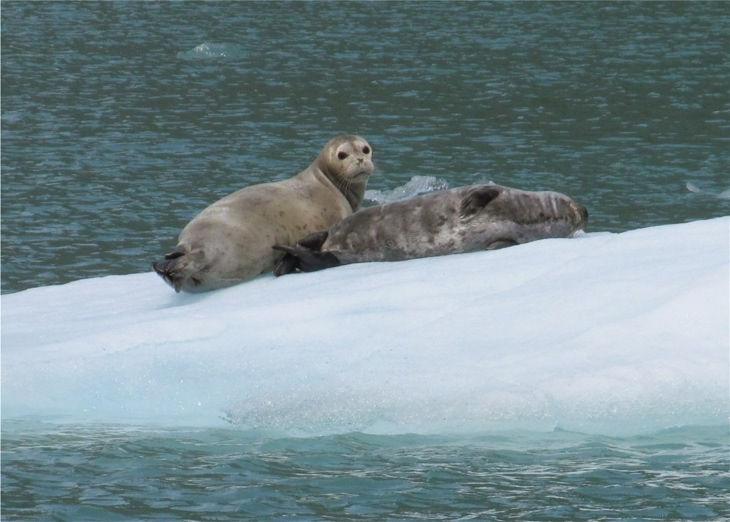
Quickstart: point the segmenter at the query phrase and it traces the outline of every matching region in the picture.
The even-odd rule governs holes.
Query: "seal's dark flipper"
[[[277,277],[291,273],[297,271],[299,262],[297,257],[291,254],[287,253],[274,265],[274,275]]]
[[[181,285],[176,268],[177,263],[176,258],[168,258],[168,253],[163,261],[154,262],[152,265],[153,270],[168,284],[173,287],[176,292],[180,292]]]
[[[163,260],[152,263],[153,270],[167,283],[177,292],[180,292],[184,284],[186,278],[186,274],[190,274],[190,263],[196,256],[189,256],[190,252],[183,245],[179,245],[174,249],[165,255]],[[193,277],[190,280],[193,286],[200,286],[200,280]]]
[[[460,214],[464,218],[466,218],[476,214],[480,211],[500,194],[501,190],[497,187],[486,186],[471,190],[464,198],[461,204]]]
[[[588,211],[586,207],[580,204],[576,203],[580,215],[582,219],[583,224],[584,228],[587,223],[589,215]]]
[[[176,248],[176,249],[169,253],[165,254],[164,259],[169,260],[175,259],[185,255],[186,251],[181,248]]]
[[[288,271],[298,270],[304,272],[309,272],[316,271],[340,265],[340,262],[334,254],[327,252],[319,252],[311,250],[299,245],[292,247],[276,245],[272,248],[286,253],[286,256],[292,257],[294,261],[288,261],[285,268],[289,267],[290,263],[294,263],[294,267]],[[282,274],[290,272],[282,272]]]
[[[487,246],[486,250],[495,250],[511,246],[517,245],[518,243],[512,239],[502,238],[492,242]]]
[[[328,236],[328,231],[321,231],[309,235],[300,241],[295,246],[291,247],[276,245],[272,248],[286,253],[274,267],[274,273],[277,277],[286,274],[298,271],[308,272],[336,266],[340,264],[334,255],[320,252],[321,248]]]
[[[328,231],[323,231],[310,234],[296,244],[307,249],[318,251],[321,251],[322,246],[328,237]]]

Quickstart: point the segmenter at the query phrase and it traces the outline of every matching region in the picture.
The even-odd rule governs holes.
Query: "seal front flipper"
[[[461,203],[460,214],[462,218],[468,218],[478,213],[501,193],[502,191],[499,187],[493,186],[487,186],[485,187],[481,187],[470,190]]]
[[[299,241],[295,247],[286,247],[278,245],[273,246],[274,249],[285,252],[285,255],[275,264],[274,273],[276,277],[298,271],[312,271],[322,269],[316,268],[312,270],[306,270],[301,267],[301,260],[297,252],[306,252],[306,256],[320,251],[329,234],[328,230],[314,233],[310,234],[303,239]],[[297,250],[291,252],[286,249]],[[323,269],[329,266],[322,266]]]
[[[517,245],[519,243],[509,238],[502,238],[491,242],[487,246],[486,250],[495,250],[511,246]]]
[[[312,250],[320,251],[324,243],[327,239],[329,235],[329,231],[324,231],[316,232],[308,235],[297,243],[297,245]]]
[[[285,253],[281,259],[275,263],[273,272],[276,277],[279,277],[297,271],[299,263],[299,261],[297,257],[289,253]],[[272,247],[278,250],[276,246]]]
[[[282,265],[282,269],[289,269],[288,272],[283,271],[276,275],[282,275],[295,271],[309,272],[316,271],[337,266],[341,264],[335,255],[329,252],[318,252],[302,246],[298,245],[291,247],[279,245],[274,245],[273,248],[286,253],[286,256],[292,256]]]

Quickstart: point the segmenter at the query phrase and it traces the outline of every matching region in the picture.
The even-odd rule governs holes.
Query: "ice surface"
[[[314,434],[360,430],[371,432],[459,432],[518,428],[546,430],[556,428],[606,434],[630,434],[679,425],[724,424],[728,419],[730,217],[610,234],[586,234],[574,239],[550,239],[500,250],[394,263],[361,264],[279,278],[267,276],[237,287],[197,296],[176,295],[153,273],[90,279],[2,296],[2,417],[34,415],[46,418],[205,425],[232,422],[247,428]]]

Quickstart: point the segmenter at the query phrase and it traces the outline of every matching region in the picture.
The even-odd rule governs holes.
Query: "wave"
[[[205,42],[190,50],[176,53],[179,59],[190,60],[204,60],[230,58],[238,58],[244,56],[244,50],[239,46],[234,44]]]
[[[413,197],[417,195],[440,190],[444,190],[449,188],[448,182],[442,179],[431,176],[422,176],[418,175],[412,177],[408,182],[391,190],[367,190],[364,196],[365,200],[377,204],[384,204]]]
[[[730,189],[725,190],[720,192],[713,192],[704,190],[699,187],[695,184],[691,182],[687,182],[685,186],[688,191],[692,193],[710,196],[716,197],[722,199],[730,199]]]

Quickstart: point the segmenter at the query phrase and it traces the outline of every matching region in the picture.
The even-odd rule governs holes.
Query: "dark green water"
[[[359,133],[373,143],[378,170],[369,188],[387,192],[417,176],[432,176],[452,186],[488,180],[528,189],[554,189],[572,195],[589,207],[591,230],[620,230],[727,215],[730,207],[730,3],[266,3],[4,2],[2,13],[2,293],[101,275],[141,272],[172,245],[181,227],[198,211],[222,195],[249,184],[287,177],[306,167],[329,137],[341,132]],[[718,519],[730,516],[728,428],[691,427],[621,439],[557,432],[440,437],[348,435],[292,439],[221,430],[179,430],[124,426],[63,426],[3,421],[2,446],[2,514],[4,520],[124,520],[355,519]]]
[[[416,175],[441,177],[452,186],[487,180],[528,189],[553,189],[571,194],[590,208],[592,230],[619,230],[725,215],[730,211],[730,199],[716,197],[730,187],[730,13],[727,3],[323,3],[5,2],[2,8],[2,293],[105,274],[139,273],[172,245],[179,231],[194,214],[219,197],[248,184],[290,176],[307,166],[328,139],[339,132],[357,132],[372,142],[379,170],[369,185],[375,189],[393,189]],[[687,191],[689,181],[703,192]]]
[[[13,431],[3,436],[3,509],[8,519],[99,520],[136,519],[181,520],[224,520],[288,518],[297,520],[438,519],[518,520],[713,519],[730,516],[730,461],[727,428],[697,428],[670,430],[652,435],[618,439],[563,432],[547,433],[501,433],[472,437],[379,436],[359,434],[296,439],[275,439],[229,430],[182,430],[105,426],[46,427],[25,423],[12,425]]]

